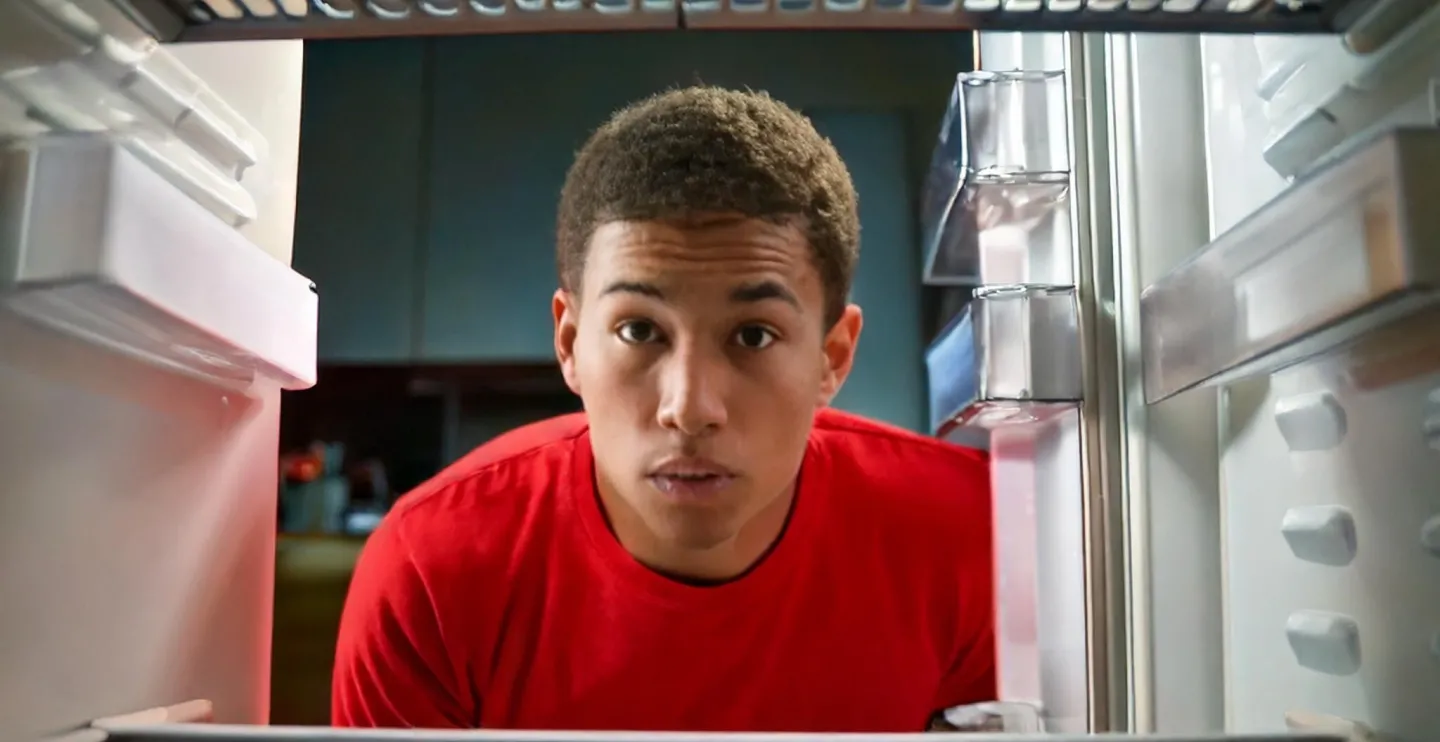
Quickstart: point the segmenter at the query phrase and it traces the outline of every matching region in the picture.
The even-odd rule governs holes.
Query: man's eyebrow
[[[667,300],[662,291],[653,284],[635,281],[617,281],[610,284],[601,292],[601,296],[616,293],[633,293],[663,301]]]
[[[762,281],[738,287],[731,292],[731,300],[736,302],[750,303],[774,300],[783,301],[791,305],[797,310],[801,310],[800,302],[793,292],[781,284],[774,281]]]
[[[776,300],[783,301],[798,310],[802,309],[799,300],[793,292],[778,282],[766,280],[739,286],[732,290],[730,296],[731,301],[739,303],[752,303]],[[655,284],[639,281],[621,280],[609,284],[601,293],[602,297],[613,293],[632,293],[662,301],[668,300],[664,292]]]

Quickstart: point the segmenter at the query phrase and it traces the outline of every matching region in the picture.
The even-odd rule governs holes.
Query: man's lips
[[[708,477],[735,476],[734,472],[715,461],[702,457],[672,457],[663,461],[649,472],[649,476],[656,477],[699,478]]]
[[[671,496],[683,498],[703,498],[717,494],[731,484],[737,477],[736,473],[712,460],[696,457],[677,457],[665,461],[650,471],[647,478],[659,491]]]

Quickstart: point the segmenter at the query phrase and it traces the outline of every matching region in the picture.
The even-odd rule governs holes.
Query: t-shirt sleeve
[[[982,625],[974,626],[970,632],[972,638],[963,648],[942,681],[936,701],[932,706],[936,712],[955,706],[997,700],[997,680],[996,676],[993,621],[984,621]]]
[[[462,670],[466,663],[456,661],[444,639],[432,595],[397,522],[385,522],[369,539],[358,561],[345,604],[338,637],[332,686],[332,725],[340,727],[423,728],[465,728],[477,726],[477,703]]]
[[[953,656],[941,682],[933,707],[936,712],[953,706],[997,700],[997,686],[995,632],[993,521],[991,514],[991,490],[987,463],[969,472],[967,478],[974,482],[975,489],[964,522],[970,526],[964,529],[964,537],[956,540],[960,552],[954,562],[959,565],[957,586],[959,632]]]

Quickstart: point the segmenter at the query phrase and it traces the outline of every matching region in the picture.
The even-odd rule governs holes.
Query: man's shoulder
[[[505,433],[473,450],[398,500],[380,527],[384,535],[407,542],[409,552],[419,561],[465,552],[462,558],[471,559],[473,551],[492,547],[503,552],[525,524],[534,522],[537,510],[554,509],[557,492],[568,480],[562,475],[589,424],[581,413],[543,420]]]
[[[929,479],[935,476],[953,476],[968,480],[978,478],[988,482],[989,461],[986,452],[953,444],[861,416],[827,408],[816,417],[815,428],[817,441],[829,455],[841,454],[873,473],[895,472],[905,479]]]
[[[537,460],[567,456],[574,444],[588,429],[588,422],[584,413],[574,413],[541,420],[504,433],[478,447],[452,464],[420,489],[425,489],[433,485],[437,488],[442,488],[458,481],[482,477],[486,474],[513,468],[525,468],[537,465]]]
[[[938,625],[954,626],[953,606],[956,590],[985,604],[990,598],[971,594],[987,588],[992,546],[992,506],[989,455],[853,415],[831,411],[817,417],[813,449],[822,468],[830,530],[849,551],[866,555],[855,571],[855,580],[869,576],[904,594],[929,596],[931,606],[942,614]]]
[[[985,452],[952,444],[857,415],[827,409],[817,416],[814,436],[826,467],[848,497],[860,504],[892,512],[909,512],[931,517],[938,515],[988,516],[990,504],[989,458]]]
[[[552,471],[555,464],[569,457],[578,440],[589,428],[584,413],[575,413],[535,422],[500,435],[468,453],[405,496],[397,510],[424,512],[431,502],[440,501],[462,490],[473,493],[497,490],[502,494],[514,494],[517,485],[525,486],[524,475],[539,471]]]

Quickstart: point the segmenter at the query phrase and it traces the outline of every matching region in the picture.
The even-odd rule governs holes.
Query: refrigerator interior
[[[1410,322],[1405,343],[1376,334],[1372,340],[1274,374],[1233,384],[1223,391],[1220,418],[1220,472],[1223,483],[1224,603],[1227,726],[1248,732],[1279,729],[1287,711],[1320,711],[1365,723],[1389,739],[1418,740],[1440,737],[1433,690],[1440,686],[1440,568],[1436,548],[1440,525],[1440,443],[1440,338],[1433,315]],[[1440,68],[1440,12],[1433,10],[1412,29],[1421,45],[1404,60],[1405,69],[1375,72],[1332,39],[1206,38],[1202,41],[1212,230],[1217,235],[1262,206],[1287,184],[1266,162],[1275,159],[1276,140],[1320,102],[1349,142],[1380,126],[1436,125],[1432,78]],[[1415,206],[1421,209],[1439,193],[1424,191]],[[1260,304],[1255,312],[1279,312],[1280,308]]]
[[[1367,723],[1404,741],[1440,735],[1429,708],[1440,652],[1433,586],[1440,535],[1435,430],[1440,429],[1440,376],[1425,358],[1408,377],[1374,390],[1356,387],[1351,357],[1334,357],[1217,391],[1204,388],[1147,408],[1140,387],[1138,301],[1141,290],[1286,187],[1281,175],[1310,150],[1265,151],[1274,127],[1255,91],[1265,86],[1264,38],[1167,36],[1071,38],[986,33],[980,43],[986,69],[1065,70],[1070,77],[1070,121],[1077,193],[1075,273],[1082,305],[1104,313],[1084,321],[1091,362],[1109,368],[1114,389],[1091,377],[1084,406],[1019,433],[991,435],[999,518],[1017,535],[1003,546],[1001,613],[1005,696],[1042,705],[1052,731],[1078,733],[1106,717],[1111,726],[1176,734],[1281,732],[1294,712],[1331,714]],[[148,367],[0,314],[0,468],[8,479],[0,523],[0,736],[26,738],[93,718],[203,695],[215,701],[220,722],[263,723],[266,717],[279,389],[261,386],[240,394]],[[298,140],[300,41],[227,43],[172,50],[267,137],[269,154],[245,184],[261,215],[241,231],[278,260],[288,261]],[[1361,553],[1344,567],[1296,560],[1283,526],[1294,509],[1347,507]],[[1349,673],[1300,667],[1287,629],[1296,616],[1352,634],[1365,652]],[[218,727],[209,730],[135,729],[111,733],[116,740],[208,739],[235,742],[262,734],[259,730]],[[1276,415],[1307,409],[1328,440],[1297,447]],[[1434,120],[1427,91],[1416,90],[1393,107],[1395,120]],[[543,739],[518,735],[405,733],[410,739]],[[394,740],[399,734],[333,732],[335,739]],[[1093,560],[1098,550],[1115,554],[1104,584]],[[314,731],[270,729],[265,738],[317,738]],[[1338,41],[1305,40],[1317,51],[1315,70]],[[1098,482],[1116,501],[1097,514]]]
[[[1036,707],[1047,733],[1079,733],[1105,726],[1096,706],[1108,693],[1094,683],[1102,667],[1091,661],[1090,607],[1081,442],[1082,408],[1076,265],[1080,251],[1070,238],[1082,218],[1075,207],[1085,150],[1069,131],[1080,97],[1067,38],[1057,34],[984,33],[979,36],[979,72],[960,75],[927,186],[927,284],[974,287],[973,298],[927,352],[934,424],[940,437],[962,445],[984,445],[990,452],[996,540],[996,635],[1000,701]]]
[[[0,739],[28,739],[75,727],[90,719],[200,697],[211,699],[220,721],[263,723],[267,720],[280,386],[262,379],[245,389],[226,388],[141,361],[28,321],[12,312],[0,312],[0,492],[0,711]],[[265,157],[241,181],[260,216],[240,229],[263,260],[289,264],[298,144],[302,46],[299,40],[168,48],[253,125],[270,144]],[[250,312],[266,305],[263,290],[252,297]],[[200,275],[195,284],[204,287],[213,277]]]
[[[1141,295],[1288,187],[1390,126],[1434,126],[1435,15],[1432,11],[1368,55],[1353,54],[1334,38],[1119,36],[1075,39],[1068,53],[1077,194],[1076,251],[1086,380],[1078,455],[1042,458],[1037,449],[991,437],[998,519],[1029,525],[1000,547],[1001,677],[1019,680],[1004,692],[1033,695],[1034,678],[1074,672],[1075,661],[1020,649],[1004,620],[1061,598],[1068,564],[1028,542],[1050,518],[1066,518],[1084,537],[1089,718],[1138,733],[1232,734],[1327,728],[1400,740],[1433,739],[1438,729],[1424,708],[1437,674],[1433,590],[1437,465],[1434,449],[1440,381],[1435,342],[1420,342],[1434,319],[1381,333],[1271,375],[1196,388],[1154,403],[1146,399]],[[1075,512],[1048,509],[1026,484],[1059,467],[1084,505]],[[1198,296],[1188,311],[1198,328],[1175,342],[1182,348],[1231,329],[1217,304]],[[1262,312],[1295,312],[1314,298],[1271,290],[1255,293],[1247,320],[1264,325]],[[1011,61],[1024,52],[1024,40],[982,34],[982,66]],[[1343,565],[1314,556],[1316,533],[1356,551]],[[1348,270],[1332,262],[1297,266],[1319,278]],[[1420,275],[1428,276],[1431,245],[1416,234]],[[1412,209],[1423,213],[1428,191],[1405,191]],[[1014,661],[1040,664],[1038,674],[1007,667],[1006,649]]]
[[[1278,270],[1258,262],[1244,284],[1230,276],[1173,307],[1193,324],[1145,335],[1142,298],[1175,275],[1193,274],[1236,227],[1249,230],[1251,241],[1229,239],[1235,261],[1303,253],[1271,240],[1297,239],[1334,247],[1338,255],[1363,255],[1367,245],[1395,249],[1382,232],[1346,238],[1347,201],[1305,223],[1278,223],[1273,214],[1301,213],[1273,197],[1320,182],[1356,192],[1363,182],[1319,179],[1331,163],[1346,162],[1362,178],[1365,164],[1387,162],[1382,152],[1360,160],[1377,130],[1403,124],[1434,127],[1429,84],[1436,62],[1434,12],[1369,57],[1350,53],[1335,39],[1286,39],[1266,37],[1116,38],[1092,42],[1106,88],[1094,102],[1109,112],[1088,122],[1103,127],[1112,146],[1100,208],[1111,214],[1114,266],[1091,274],[1097,301],[1111,303],[1119,373],[1113,433],[1090,440],[1119,443],[1110,493],[1124,501],[1116,545],[1128,591],[1120,640],[1127,663],[1131,730],[1277,732],[1316,723],[1395,740],[1434,739],[1438,727],[1425,706],[1437,679],[1434,646],[1434,565],[1424,529],[1438,505],[1431,487],[1440,465],[1427,441],[1437,369],[1433,314],[1360,335],[1317,356],[1293,355],[1280,372],[1258,361],[1185,392],[1146,400],[1155,342],[1165,343],[1165,365],[1242,329],[1272,335],[1285,319],[1327,307],[1321,297],[1357,270],[1351,263],[1312,259]],[[1400,175],[1404,188],[1378,184],[1363,214],[1427,224],[1425,181]],[[1430,276],[1433,246],[1422,231],[1399,237],[1414,252],[1398,275]],[[1423,306],[1435,287],[1415,284],[1411,306]],[[1249,280],[1264,271],[1285,281],[1265,285]]]
[[[279,387],[238,396],[34,326],[7,313],[0,319],[0,468],[6,479],[0,510],[0,603],[0,737],[19,740],[58,731],[90,719],[202,696],[215,700],[218,718],[259,723],[267,718],[271,602],[274,554],[274,476],[278,439]]]

